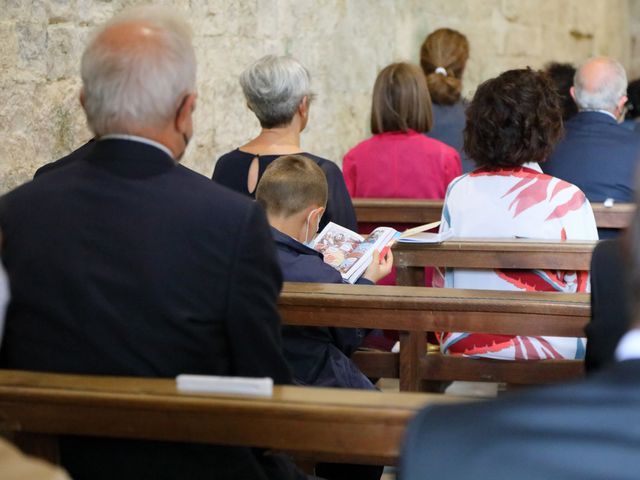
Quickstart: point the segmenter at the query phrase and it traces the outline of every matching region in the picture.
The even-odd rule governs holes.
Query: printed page
[[[393,228],[381,227],[374,230],[366,239],[352,231],[330,222],[316,238],[312,244],[312,248],[324,255],[324,261],[339,271],[345,280],[354,283],[368,266],[373,248],[381,249],[397,232]]]
[[[348,266],[345,270],[344,263],[348,256],[364,241],[363,237],[352,231],[334,223],[330,222],[321,232],[313,242],[311,247],[324,255],[324,261],[338,270],[342,273],[348,270]]]
[[[364,272],[369,265],[372,257],[373,250],[378,249],[379,251],[398,234],[394,229],[387,227],[378,227],[359,245],[345,261],[343,266],[349,268],[346,272],[341,270],[344,279],[351,283],[355,283]]]

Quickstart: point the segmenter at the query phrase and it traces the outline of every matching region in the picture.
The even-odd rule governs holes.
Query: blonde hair
[[[300,155],[287,155],[278,158],[267,167],[259,182],[256,192],[256,199],[265,209],[270,214],[288,217],[302,211],[310,206],[325,206],[328,198],[328,186],[325,174],[319,166],[312,160]]]
[[[469,56],[469,44],[466,36],[455,30],[447,28],[441,28],[428,35],[422,45],[420,55],[421,66],[426,77],[431,97],[434,103],[448,105],[454,104],[460,99],[462,87],[461,79]]]

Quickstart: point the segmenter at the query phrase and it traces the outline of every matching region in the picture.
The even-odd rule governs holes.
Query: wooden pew
[[[354,198],[353,202],[358,222],[385,225],[394,223],[423,224],[439,220],[441,216],[443,200],[393,199],[371,198]],[[635,204],[617,203],[610,207],[605,207],[603,203],[591,203],[597,226],[601,228],[607,228],[622,229],[628,226],[635,211]]]
[[[443,200],[433,200],[362,198],[352,199],[358,223],[372,223],[384,225],[395,223],[424,224],[440,220],[442,211],[443,204]]]
[[[425,332],[444,331],[461,331],[506,334],[584,337],[584,328],[590,317],[590,295],[585,293],[567,294],[548,292],[520,292],[425,288],[421,287],[377,287],[353,285],[286,283],[278,303],[283,322],[292,325],[374,328],[400,330],[400,354],[376,352],[357,352],[354,359],[368,376],[399,378],[401,391],[420,391],[425,380],[459,380],[505,382],[512,384],[536,384],[563,381],[581,376],[584,372],[583,361],[570,361],[508,362],[427,354]]]
[[[394,264],[397,268],[397,284],[402,285],[424,285],[424,266],[489,269],[511,269],[589,270],[592,252],[597,242],[593,241],[558,241],[518,239],[453,238],[440,244],[420,244],[398,243],[393,247]]]
[[[0,370],[0,426],[3,433],[15,434],[20,446],[27,452],[57,461],[57,436],[70,434],[74,435],[204,443],[259,447],[286,451],[312,457],[317,460],[391,465],[397,462],[400,445],[406,425],[419,409],[429,404],[459,402],[463,398],[432,394],[386,393],[357,390],[275,386],[273,398],[266,398],[178,393],[173,379],[156,379],[70,375]]]
[[[633,203],[616,203],[610,207],[605,207],[603,203],[591,203],[598,228],[605,228],[622,229],[627,228],[630,224],[636,209],[636,205]]]

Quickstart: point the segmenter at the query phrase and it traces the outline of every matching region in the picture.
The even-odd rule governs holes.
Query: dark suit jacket
[[[164,152],[146,144],[124,140],[97,141],[88,154],[46,173],[0,198],[0,224],[4,235],[3,260],[10,278],[12,295],[0,357],[3,367],[43,371],[154,377],[173,377],[181,373],[273,377],[276,383],[290,382],[291,374],[282,353],[280,330],[276,301],[282,281],[265,215],[257,204],[178,164]],[[75,479],[206,478],[267,478],[251,449],[82,439],[62,445],[62,461]]]
[[[640,157],[640,134],[618,125],[614,119],[603,113],[582,111],[565,123],[565,138],[559,142],[550,158],[540,165],[545,173],[562,179],[579,187],[591,202],[602,202],[610,197],[618,202],[634,202],[634,193],[635,173]],[[600,238],[614,238],[620,233],[617,229],[598,229]]]
[[[54,171],[74,162],[75,161],[83,158],[91,152],[93,147],[96,144],[95,139],[92,139],[66,156],[55,161],[46,164],[37,169],[34,174],[34,178],[50,171]]]
[[[550,158],[541,165],[544,172],[562,179],[579,187],[591,202],[602,202],[609,197],[619,202],[633,202],[634,176],[640,157],[640,135],[617,124],[615,120],[604,113],[596,112],[580,112],[565,124],[565,138],[559,142]]]
[[[285,355],[293,369],[295,380],[302,384],[329,387],[375,389],[372,384],[349,358],[361,344],[366,331],[362,329],[351,328],[305,327],[284,325],[283,330],[283,343]],[[324,262],[322,254],[308,247],[276,229],[272,227],[272,234],[276,244],[278,257],[285,281],[294,282],[333,283],[343,283],[341,274],[334,268]],[[372,285],[372,282],[361,277],[357,283]]]
[[[586,326],[587,344],[585,362],[587,371],[592,371],[602,368],[613,361],[615,349],[620,339],[629,328],[630,318],[630,307],[627,301],[628,282],[626,264],[623,256],[621,239],[600,241],[594,250],[591,263],[591,322]]]
[[[401,459],[399,480],[420,480],[432,478],[442,480],[476,479],[517,480],[550,479],[574,480],[595,479],[638,479],[640,464],[640,359],[618,363],[580,383],[527,391],[494,401],[428,408],[420,413],[411,424],[406,436]]]

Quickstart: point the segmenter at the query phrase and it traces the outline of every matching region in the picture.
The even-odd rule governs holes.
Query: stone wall
[[[426,34],[438,27],[449,26],[467,34],[473,48],[465,77],[465,91],[468,96],[479,82],[509,68],[526,66],[539,67],[549,60],[578,62],[594,53],[619,57],[636,74],[640,73],[640,7],[638,0],[210,0],[177,0],[159,2],[173,5],[192,23],[199,64],[199,102],[196,118],[196,134],[184,163],[207,176],[211,174],[216,157],[248,140],[258,132],[258,123],[246,108],[236,78],[249,62],[267,53],[292,54],[310,69],[318,99],[312,106],[310,123],[303,137],[303,148],[339,162],[347,149],[368,135],[368,120],[371,90],[377,71],[390,62],[405,59],[417,62],[419,47]],[[79,58],[89,32],[95,26],[128,5],[141,2],[122,0],[0,0],[0,193],[29,179],[37,167],[74,149],[90,137],[77,101]]]

